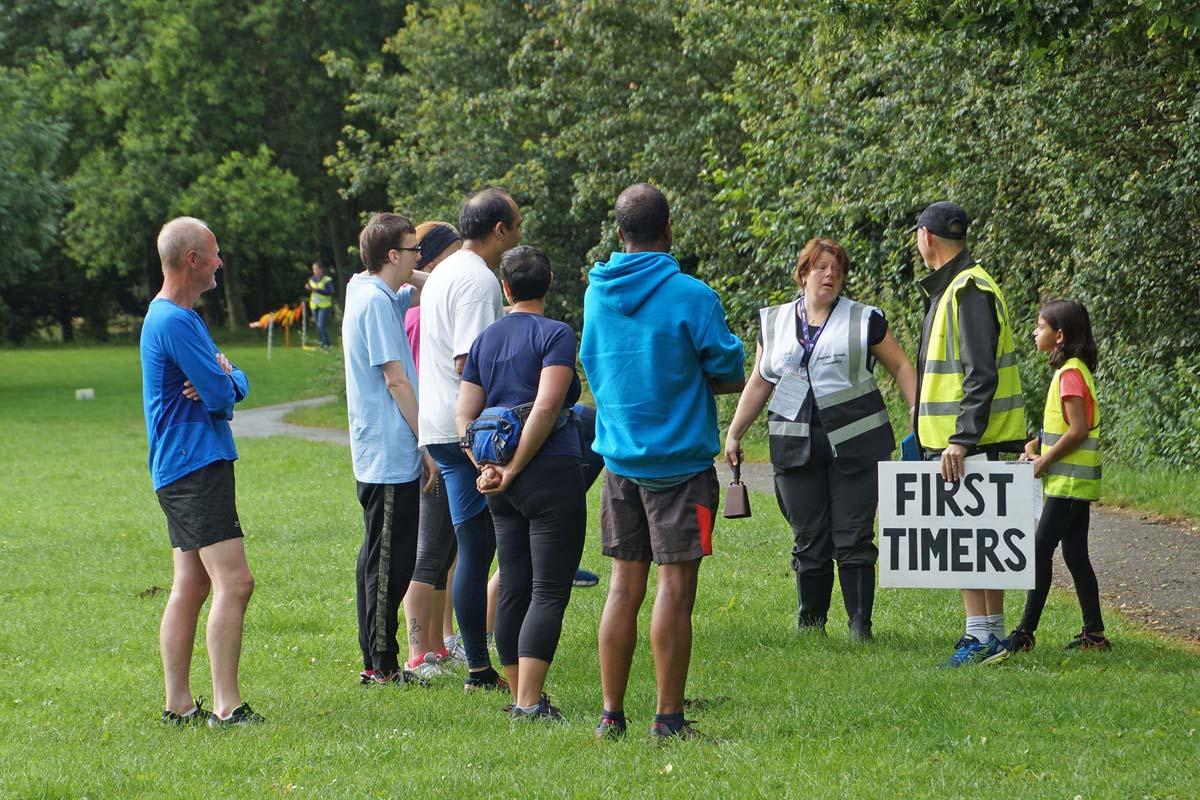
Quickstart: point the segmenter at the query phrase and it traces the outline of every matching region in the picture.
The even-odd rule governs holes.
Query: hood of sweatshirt
[[[681,272],[678,263],[671,254],[660,252],[648,252],[628,253],[613,253],[608,263],[597,263],[588,274],[589,288],[597,301],[626,316],[634,314],[657,290],[666,280]]]

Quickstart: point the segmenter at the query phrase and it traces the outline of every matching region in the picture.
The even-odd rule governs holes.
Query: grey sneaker
[[[552,721],[562,721],[564,718],[559,709],[551,703],[547,695],[543,693],[537,705],[532,711],[527,711],[515,705],[509,707],[508,712],[512,720],[525,720],[542,719]]]
[[[442,660],[443,663],[451,666],[466,665],[466,656],[461,637],[458,633],[455,635],[444,640],[444,644],[448,653],[447,657]]]
[[[418,677],[427,681],[453,675],[452,671],[441,665],[436,655],[431,651],[425,653],[423,662],[415,667],[409,668],[410,672]]]

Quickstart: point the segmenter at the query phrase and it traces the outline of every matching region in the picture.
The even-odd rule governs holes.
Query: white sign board
[[[938,462],[885,462],[879,464],[880,586],[886,587],[1002,589],[1030,589],[1034,587],[1034,535],[1040,494],[1031,463],[967,461],[965,477],[957,482],[942,481]]]

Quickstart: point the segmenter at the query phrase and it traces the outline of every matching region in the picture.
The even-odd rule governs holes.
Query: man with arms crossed
[[[245,611],[253,590],[253,580],[246,561],[235,499],[234,461],[238,457],[229,423],[236,403],[248,395],[248,379],[219,352],[199,315],[193,309],[201,294],[216,287],[215,273],[222,265],[215,236],[201,220],[180,216],[163,226],[156,241],[165,281],[145,316],[140,341],[144,409],[149,445],[149,466],[155,490],[167,520],[173,552],[173,582],[159,632],[166,692],[162,723],[180,725],[205,722],[213,727],[264,722],[241,698],[237,683]],[[189,674],[199,612],[211,588],[214,596],[206,628],[215,706],[209,714],[192,697]]]
[[[591,269],[584,304],[584,325],[580,355],[597,406],[595,451],[603,456],[607,471],[602,492],[601,529],[603,553],[613,559],[610,589],[600,626],[599,647],[604,713],[596,734],[600,739],[625,733],[624,699],[637,635],[637,614],[645,596],[650,562],[658,563],[658,590],[650,629],[658,691],[653,737],[693,738],[698,734],[683,717],[684,692],[691,654],[693,608],[701,557],[712,554],[711,538],[718,502],[718,485],[712,458],[720,452],[714,394],[739,392],[744,384],[744,352],[741,342],[730,332],[719,298],[705,283],[683,274],[669,251],[672,237],[668,202],[660,190],[645,183],[626,188],[615,205],[618,238],[625,250]]]
[[[921,213],[914,228],[920,255],[932,273],[919,282],[926,304],[917,367],[917,407],[915,433],[925,458],[940,461],[942,479],[953,482],[964,477],[967,458],[997,459],[1000,452],[1022,452],[1026,432],[1022,393],[1006,301],[996,281],[972,257],[965,242],[969,220],[964,209],[953,203],[943,201],[932,204]],[[1004,639],[1004,590],[962,589],[966,627],[945,667],[1000,663],[1011,655]]]
[[[363,659],[362,684],[425,683],[423,679],[400,667],[397,635],[400,605],[412,576],[416,556],[422,455],[417,445],[418,415],[416,370],[403,325],[406,310],[417,303],[428,274],[414,271],[419,252],[413,224],[398,214],[382,213],[373,215],[360,234],[360,256],[366,271],[354,274],[347,286],[342,332],[352,463],[364,516],[365,535],[356,566],[356,587],[359,641]]]
[[[420,440],[442,471],[459,550],[451,593],[469,669],[465,691],[507,689],[507,684],[491,666],[486,643],[487,583],[496,545],[493,525],[484,497],[476,488],[477,470],[461,448],[454,415],[461,377],[471,345],[482,331],[503,315],[503,295],[495,273],[504,252],[519,244],[521,237],[521,214],[512,198],[498,189],[485,189],[471,196],[464,205],[458,222],[463,241],[462,248],[444,260],[428,278],[422,303],[420,378],[422,401],[420,405]]]

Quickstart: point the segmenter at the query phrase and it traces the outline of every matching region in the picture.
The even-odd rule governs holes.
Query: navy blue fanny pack
[[[466,444],[478,464],[505,465],[511,460],[518,447],[523,426],[535,404],[531,402],[512,407],[497,406],[485,408],[476,419],[468,425],[466,433]],[[557,430],[565,426],[574,413],[571,409],[562,409],[552,430]]]

